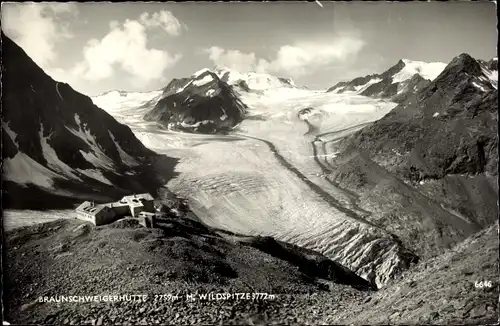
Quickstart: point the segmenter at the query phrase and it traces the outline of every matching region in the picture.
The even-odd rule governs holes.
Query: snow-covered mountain
[[[2,119],[4,199],[4,207],[34,208],[66,206],[80,199],[106,200],[133,191],[153,191],[150,186],[156,185],[155,177],[144,168],[157,154],[143,146],[128,127],[119,123],[110,115],[93,104],[90,98],[75,91],[67,84],[55,81],[33,62],[22,49],[2,33],[3,69],[3,115]]]
[[[213,71],[220,79],[230,85],[235,87],[240,91],[261,91],[279,88],[283,87],[292,88],[296,87],[292,79],[288,78],[278,77],[269,74],[250,72],[243,73],[224,67],[216,67]],[[206,71],[210,71],[207,69],[202,69],[192,76],[196,76]]]
[[[376,85],[389,95],[393,79],[399,80],[396,86],[407,89],[399,94],[400,107],[394,110],[395,102],[378,98],[378,91],[369,97],[352,91],[337,93],[282,86],[252,90],[238,78],[223,80],[214,72],[206,69],[186,78],[175,79],[162,90],[161,99],[166,99],[163,106],[157,106],[161,101],[153,101],[155,114],[164,115],[166,121],[177,121],[199,110],[219,118],[218,102],[208,102],[208,98],[220,88],[231,90],[228,103],[235,103],[239,98],[246,106],[246,111],[234,134],[223,139],[239,139],[229,143],[212,136],[149,130],[148,138],[155,149],[175,142],[174,153],[182,159],[178,167],[180,175],[169,183],[172,190],[188,199],[204,223],[220,228],[271,236],[319,251],[344,264],[361,276],[382,286],[419,259],[425,259],[460,241],[489,223],[496,214],[496,199],[498,188],[492,180],[495,153],[493,132],[496,119],[495,110],[494,62],[480,62],[463,56],[463,60],[449,65],[435,77],[422,68],[413,68],[423,74],[412,73],[404,61],[382,74],[356,81],[357,86],[365,84],[376,76],[389,84]],[[199,106],[188,105],[194,94]],[[146,123],[142,121],[133,129],[139,129]],[[206,118],[198,116],[198,123]],[[231,169],[220,168],[231,165]]]
[[[498,93],[496,83],[495,59],[488,62],[476,60],[467,54],[461,54],[453,59],[437,77],[421,90],[410,96],[379,120],[336,143],[332,151],[337,151],[337,157],[329,162],[333,167],[331,177],[342,186],[359,194],[362,202],[371,203],[373,218],[383,226],[398,229],[394,231],[407,247],[416,249],[419,256],[426,257],[462,240],[467,236],[495,222],[498,217],[498,186],[497,182],[498,168]]]
[[[241,101],[233,90],[233,88],[219,78],[217,74],[207,70],[203,70],[193,75],[189,78],[177,79],[172,80],[163,90],[161,96],[153,100],[151,104],[153,107],[143,118],[148,121],[156,121],[165,125],[170,129],[176,129],[195,132],[208,133],[226,132],[232,130],[243,118],[247,107]]]
[[[417,181],[427,178],[440,178],[451,173],[480,173],[487,171],[493,174],[497,173],[497,147],[496,125],[498,92],[497,87],[497,71],[495,67],[496,58],[487,62],[475,59],[465,53],[456,57],[445,67],[444,71],[427,86],[399,105],[375,124],[358,132],[356,137],[352,138],[353,146],[384,152],[390,148],[394,148],[400,153],[412,151],[420,152],[414,158],[405,157],[411,161],[419,157],[433,157],[419,162],[413,162],[414,170],[419,172]],[[388,125],[400,125],[399,129],[381,129]],[[386,143],[389,139],[393,139],[389,148]],[[424,123],[416,129],[413,125]],[[424,136],[416,138],[416,133]],[[422,144],[414,148],[416,142]]]
[[[399,102],[406,94],[416,92],[424,87],[441,73],[447,64],[440,62],[435,62],[431,63],[402,59],[396,64],[383,73],[370,75],[363,77],[356,78],[348,82],[340,82],[334,86],[327,90],[327,92],[341,93],[350,92],[366,96],[386,98],[393,98]]]

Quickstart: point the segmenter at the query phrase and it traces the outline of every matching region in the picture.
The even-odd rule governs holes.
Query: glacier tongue
[[[337,94],[286,87],[265,90],[260,93],[243,92],[239,98],[248,106],[248,115],[262,117],[257,120],[247,119],[237,126],[237,135],[223,136],[229,140],[235,137],[240,141],[227,142],[216,136],[185,133],[166,130],[158,131],[153,122],[137,121],[133,116],[136,109],[123,102],[122,106],[130,108],[120,112],[109,110],[110,114],[119,114],[145,144],[160,153],[167,153],[180,159],[176,169],[179,175],[168,183],[170,189],[189,200],[194,212],[204,223],[236,232],[265,235],[316,250],[339,262],[380,287],[407,267],[414,256],[393,239],[390,234],[344,212],[345,209],[355,211],[348,196],[321,177],[322,171],[314,160],[310,140],[303,135],[307,129],[304,120],[319,124],[319,130],[332,131],[353,128],[382,117],[396,104],[351,94]],[[299,116],[298,112],[305,107],[313,107],[314,115]],[[339,209],[331,205],[331,197],[338,201]],[[327,193],[318,193],[315,187],[320,187]],[[276,147],[271,149],[266,141]]]

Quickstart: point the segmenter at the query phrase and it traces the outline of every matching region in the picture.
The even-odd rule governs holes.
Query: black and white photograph
[[[497,3],[492,1],[345,2],[320,0],[261,2],[1,2],[2,247],[2,325],[491,325],[499,323],[499,240]]]

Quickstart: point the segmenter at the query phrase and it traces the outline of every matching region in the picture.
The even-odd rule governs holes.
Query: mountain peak
[[[396,64],[380,74],[374,74],[356,78],[348,82],[341,82],[326,91],[329,92],[333,91],[338,93],[351,92],[367,96],[383,97],[387,98],[397,96],[401,98],[403,93],[409,91],[414,92],[417,88],[420,89],[427,83],[436,78],[445,68],[447,64],[440,62],[428,62],[418,61],[402,58]]]
[[[455,58],[457,58],[461,60],[472,61],[470,60],[475,61],[475,59],[467,53],[462,53]]]
[[[137,138],[129,127],[121,124],[105,111],[96,106],[90,98],[72,89],[68,84],[56,82],[33,61],[20,46],[2,33],[3,69],[2,80],[6,81],[3,85],[3,107],[2,126],[4,126],[3,171],[5,186],[15,191],[5,193],[4,206],[15,208],[28,208],[41,209],[53,204],[51,208],[70,207],[82,198],[99,200],[122,196],[131,192],[151,192],[163,183],[147,165],[150,160],[157,158],[157,154],[145,147]],[[98,187],[103,194],[95,195]],[[125,175],[126,170],[133,175]]]
[[[478,62],[472,57],[469,54],[465,53],[461,53],[461,54],[455,57],[451,60],[450,65],[461,64],[471,65],[478,64]]]
[[[285,87],[297,87],[291,78],[280,77],[265,73],[253,71],[242,72],[225,66],[216,66],[213,68],[204,68],[199,70],[192,75],[191,78],[197,78],[208,72],[217,76],[222,81],[232,86],[239,86],[243,83],[249,87],[245,91],[256,90],[260,91],[269,89],[273,89]]]
[[[451,62],[447,65],[446,70],[453,72],[456,71],[462,71],[469,74],[474,75],[479,75],[482,73],[481,66],[478,61],[473,58],[467,53],[462,53],[451,60]]]
[[[199,70],[192,74],[192,75],[190,76],[195,78],[202,75],[203,74],[207,72],[211,72],[212,71],[208,68],[203,68]]]

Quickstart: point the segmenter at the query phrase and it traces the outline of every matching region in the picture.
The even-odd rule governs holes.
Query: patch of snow
[[[396,149],[392,149],[392,152],[398,156],[403,156],[403,154],[402,154],[398,151]]]
[[[433,114],[433,117],[435,117],[439,116],[439,113],[437,112]]]
[[[116,140],[116,139],[109,129],[108,132],[114,143],[119,153],[122,162],[128,166],[133,167],[139,165],[139,163],[131,156],[123,150]]]
[[[223,109],[225,108],[220,107],[222,108],[220,108],[223,113],[223,114],[220,118],[221,121],[225,121],[228,117],[228,116],[225,110]]]
[[[457,211],[454,210],[450,208],[445,207],[443,204],[440,204],[441,207],[450,213],[460,218],[466,222],[472,224],[472,222],[466,217]]]
[[[59,159],[57,154],[55,150],[48,144],[48,139],[50,139],[51,135],[44,137],[43,135],[44,131],[44,127],[42,123],[40,124],[39,137],[43,155],[48,165],[52,170],[60,172],[62,174],[61,177],[68,179],[65,176],[69,177],[74,180],[83,181],[75,174],[73,169],[64,162]]]
[[[204,125],[213,122],[212,120],[202,120],[204,121],[199,121],[193,124],[189,124],[184,122],[184,121],[180,123],[181,126],[185,128],[196,128],[203,124]]]
[[[113,185],[102,173],[102,172],[96,169],[85,169],[87,170],[81,169],[77,169],[77,171],[85,175],[90,178],[94,179],[103,183],[113,186]]]
[[[176,93],[179,93],[185,90],[187,87],[193,83],[192,79],[191,81],[190,81],[185,85],[184,86],[179,88],[180,89],[177,89]]]
[[[473,86],[474,86],[480,90],[484,92],[486,92],[486,90],[483,85],[481,85],[477,83],[474,81],[472,82]]]
[[[76,112],[74,118],[74,119],[77,125],[80,126],[81,121],[78,114]]]
[[[408,85],[402,85],[401,82],[398,86],[398,88],[397,95],[398,95],[406,91],[408,87]]]
[[[494,88],[497,89],[498,89],[498,70],[490,70],[483,67],[482,68],[482,72],[491,83]]]
[[[202,68],[204,69],[199,70],[192,75],[193,78],[195,78],[201,75],[206,72],[207,72],[211,71],[207,68]]]
[[[446,63],[439,62],[435,62],[429,63],[420,61],[416,61],[405,59],[401,60],[406,64],[398,73],[393,76],[393,83],[398,83],[410,79],[414,75],[418,73],[421,76],[426,79],[433,80],[444,70],[447,65]]]
[[[355,91],[356,93],[360,93],[367,89],[370,85],[380,82],[383,79],[377,78],[373,78],[366,83],[362,85],[354,86]]]
[[[330,158],[334,158],[338,156],[339,152],[334,152],[327,154],[317,155],[316,157]],[[307,157],[313,158],[316,156],[308,156]]]
[[[80,128],[78,131],[70,128],[69,129],[66,125],[66,129],[81,139],[89,145],[91,149],[91,153],[87,153],[81,150],[80,151],[87,161],[97,167],[102,167],[106,169],[110,170],[114,169],[114,164],[112,160],[101,150],[97,144],[95,139],[90,133],[87,129]]]
[[[19,145],[16,139],[17,138],[17,134],[13,131],[10,129],[9,124],[4,122],[2,118],[2,126],[3,128],[9,136],[15,145],[17,149],[18,147],[19,149]]]
[[[209,83],[214,80],[212,76],[209,74],[202,78],[203,79],[193,81],[192,84],[196,86],[201,86],[206,84]]]
[[[6,158],[3,162],[3,176],[5,180],[14,182],[20,185],[25,185],[32,184],[44,188],[51,188],[54,183],[53,179],[61,177],[59,175],[37,162],[23,152],[19,152],[12,158]]]
[[[58,96],[59,94],[60,99],[64,99],[63,98],[60,93],[58,88],[59,84],[59,82],[56,82],[56,89]]]
[[[89,153],[85,152],[81,149],[80,152],[88,162],[97,167],[101,167],[108,170],[113,170],[114,168],[114,164],[110,158],[105,155],[102,151],[89,152]]]

